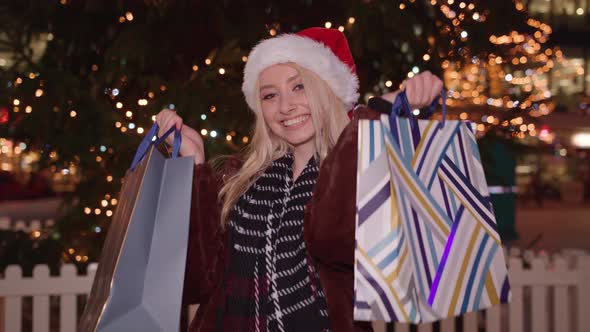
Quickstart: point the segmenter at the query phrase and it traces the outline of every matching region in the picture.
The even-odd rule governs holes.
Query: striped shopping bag
[[[431,120],[417,120],[410,115],[406,97],[403,92],[396,101],[391,116],[383,114],[379,120],[360,119],[359,123],[358,150],[354,320],[382,320],[390,322],[419,323],[435,321],[507,302],[510,296],[506,264],[475,138],[469,124],[459,121]],[[403,108],[408,112],[408,117],[399,116]]]

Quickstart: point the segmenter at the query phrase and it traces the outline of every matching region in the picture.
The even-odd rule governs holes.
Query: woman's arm
[[[204,151],[204,146],[201,135],[193,128],[186,125],[182,125],[181,134],[189,140],[194,147],[187,149],[185,149],[184,154],[182,151],[180,155],[187,156],[195,156],[195,165],[203,164],[205,162]]]
[[[231,156],[226,159],[221,170],[217,172],[207,163],[196,165],[194,169],[191,207],[188,251],[187,253],[183,301],[186,304],[201,303],[208,300],[222,276],[223,271],[225,243],[225,231],[221,224],[220,218],[221,210],[221,203],[217,196],[223,184],[223,179],[237,172],[242,165],[241,159],[237,156]]]
[[[353,265],[356,204],[356,189],[358,138],[358,119],[379,119],[380,114],[376,111],[365,107],[360,107],[355,111],[353,120],[344,129],[337,142],[322,164],[312,199],[306,209],[305,224],[305,237],[310,254],[318,260],[337,268],[351,269]],[[424,72],[404,82],[404,88],[412,107],[422,107],[430,105],[442,90],[442,81],[429,72]],[[369,103],[381,108],[391,108],[391,104],[399,94],[400,90],[372,99]]]
[[[209,164],[195,165],[194,171],[191,204],[189,236],[184,285],[183,303],[187,304],[200,303],[209,297],[213,288],[216,277],[215,272],[219,269],[218,265],[222,259],[223,241],[223,232],[220,226],[220,209],[217,196],[219,189],[218,177]]]
[[[360,107],[355,112],[353,120],[345,127],[336,144],[322,163],[312,198],[306,209],[304,232],[308,250],[313,258],[338,270],[352,270],[354,255],[356,205],[357,139],[359,118],[374,119],[379,119],[380,114],[365,107]]]

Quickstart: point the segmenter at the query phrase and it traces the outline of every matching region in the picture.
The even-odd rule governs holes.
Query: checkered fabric
[[[293,156],[289,154],[274,161],[238,201],[230,217],[230,225],[227,239],[230,257],[225,276],[225,304],[220,315],[220,331],[329,331],[329,324],[325,296],[322,290],[318,274],[311,259],[307,253],[303,231],[305,207],[311,197],[319,170],[318,162],[312,158],[296,181],[292,181]]]

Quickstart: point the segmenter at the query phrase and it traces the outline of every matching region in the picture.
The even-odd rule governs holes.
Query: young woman
[[[156,118],[162,133],[173,126],[180,128],[183,139],[180,154],[195,157],[195,168],[192,198],[191,224],[185,283],[185,303],[200,303],[199,311],[191,324],[191,331],[372,331],[369,322],[353,322],[353,276],[357,132],[358,118],[379,116],[364,107],[357,107],[350,122],[347,112],[351,111],[358,99],[358,81],[353,60],[344,35],[337,30],[313,28],[294,34],[287,34],[263,41],[252,50],[246,63],[242,89],[247,103],[257,117],[251,143],[241,157],[230,157],[221,171],[216,172],[206,163],[202,139],[196,131],[182,123],[182,119],[170,110],[162,110]],[[411,106],[422,107],[430,104],[442,89],[442,82],[427,71],[404,83]],[[396,92],[381,97],[391,102],[396,96]]]

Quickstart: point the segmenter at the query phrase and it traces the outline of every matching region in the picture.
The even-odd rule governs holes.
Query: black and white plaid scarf
[[[254,331],[258,332],[291,331],[319,332],[329,330],[329,324],[325,296],[321,287],[319,276],[307,252],[304,240],[304,210],[312,194],[319,170],[316,160],[312,158],[296,181],[292,181],[293,156],[289,154],[279,159],[275,160],[238,201],[230,217],[230,225],[228,238],[230,255],[225,276],[225,306],[220,315],[221,331]]]

